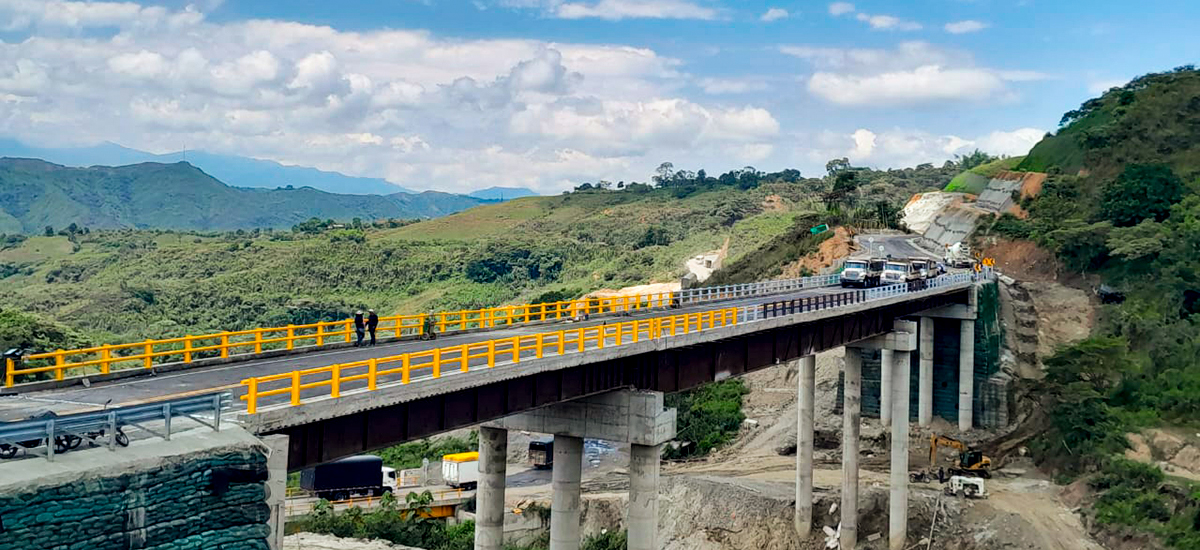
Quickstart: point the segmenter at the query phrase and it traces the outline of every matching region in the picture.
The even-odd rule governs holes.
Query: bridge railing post
[[[248,378],[243,383],[247,385],[247,391],[245,398],[247,405],[247,414],[256,414],[257,410],[257,379],[253,378]],[[110,450],[116,442],[111,438],[115,438],[115,413],[111,413],[109,430],[110,434]],[[299,400],[293,396],[293,406]],[[295,392],[299,390],[292,390]]]
[[[373,391],[377,389],[378,358],[372,358],[368,360],[368,390]]]
[[[184,363],[192,363],[192,352],[191,354],[193,340],[191,335],[186,335],[184,339]]]
[[[301,403],[301,392],[302,384],[300,371],[296,370],[291,373],[290,397],[292,406],[299,406]]]

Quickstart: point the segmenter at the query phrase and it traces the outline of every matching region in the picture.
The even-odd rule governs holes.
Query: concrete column
[[[880,395],[880,418],[881,424],[885,429],[891,427],[892,409],[893,377],[894,352],[890,349],[881,349],[881,356]]]
[[[934,320],[930,317],[921,317],[919,335],[919,391],[918,422],[921,427],[927,427],[931,424],[932,418],[933,384],[933,357],[934,335]]]
[[[975,320],[969,319],[963,319],[960,324],[959,388],[959,430],[964,432],[972,429],[973,421],[974,343]]]
[[[629,500],[627,515],[628,539],[627,550],[659,550],[657,534],[658,524],[658,486],[660,467],[661,445],[652,446],[632,444],[631,449],[629,472],[630,481]]]
[[[858,465],[860,424],[861,416],[861,378],[862,364],[860,352],[857,348],[845,348],[842,461],[841,521],[840,550],[853,550],[857,543],[858,483],[859,474]]]
[[[806,356],[799,359],[798,390],[798,417],[796,482],[795,529],[801,541],[807,539],[811,535],[813,506],[813,462],[814,440],[815,386],[815,356]]]
[[[503,546],[503,527],[505,511],[506,466],[508,430],[483,426],[479,430],[479,478],[476,507],[475,550],[501,550]]]
[[[552,492],[550,536],[550,550],[579,550],[581,543],[580,529],[581,523],[581,478],[583,447],[583,438],[561,435],[555,435],[553,445]]]
[[[286,510],[287,466],[288,461],[289,439],[288,435],[269,435],[261,438],[270,450],[267,462],[268,473],[267,492],[267,502],[270,513],[268,524],[270,531],[268,545],[271,550],[282,550],[285,531]]]
[[[908,466],[911,351],[897,351],[894,366],[893,418],[891,444],[889,528],[889,550],[904,550],[907,532],[908,476]]]

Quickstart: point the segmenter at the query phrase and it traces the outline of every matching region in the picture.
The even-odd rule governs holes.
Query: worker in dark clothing
[[[369,308],[366,326],[370,336],[370,346],[376,346],[376,331],[379,324],[379,318],[375,310]]]
[[[355,313],[354,320],[355,329],[357,337],[355,344],[356,347],[362,346],[365,334],[364,313],[360,310]]]
[[[946,474],[944,467],[939,467],[938,471],[938,475],[939,483],[943,483],[943,485],[946,481],[945,472]]]

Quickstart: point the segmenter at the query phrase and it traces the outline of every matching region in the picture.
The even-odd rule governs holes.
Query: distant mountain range
[[[128,148],[112,143],[80,148],[43,148],[30,146],[12,139],[0,139],[0,157],[35,158],[70,167],[119,166],[150,162],[161,163],[187,162],[230,186],[254,188],[306,187],[337,194],[383,195],[417,192],[378,178],[356,177],[302,166],[288,166],[272,161],[193,150],[162,154],[155,154]],[[476,198],[504,200],[537,194],[529,189],[493,187],[470,194]]]
[[[38,233],[48,226],[59,229],[72,223],[92,228],[161,228],[203,230],[225,230],[260,227],[286,228],[311,218],[347,220],[357,217],[365,219],[439,217],[491,201],[474,197],[430,191],[419,193],[394,192],[386,195],[335,194],[308,187],[286,189],[252,189],[229,186],[189,163],[144,163],[118,167],[96,166],[85,168],[68,167],[36,159],[0,158],[0,233]]]

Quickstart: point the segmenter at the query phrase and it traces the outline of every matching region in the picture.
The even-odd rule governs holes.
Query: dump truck
[[[893,258],[888,260],[885,265],[881,280],[883,285],[902,284],[915,280],[919,277],[919,273],[913,271],[910,263],[906,260]]]
[[[536,469],[544,469],[551,468],[553,463],[553,439],[541,439],[530,441],[528,449],[528,457],[531,466]]]
[[[478,465],[479,459],[479,452],[468,452],[444,455],[442,459],[442,474],[444,483],[452,487],[466,489],[472,489],[476,487],[479,477]]]
[[[879,258],[859,258],[846,260],[840,275],[840,280],[842,288],[853,286],[862,288],[878,286],[881,282],[886,260]]]
[[[301,488],[314,494],[319,498],[334,501],[339,501],[358,496],[379,496],[387,492],[393,492],[397,487],[396,469],[384,466],[381,458],[373,455],[359,455],[338,460],[301,471],[300,484]]]

